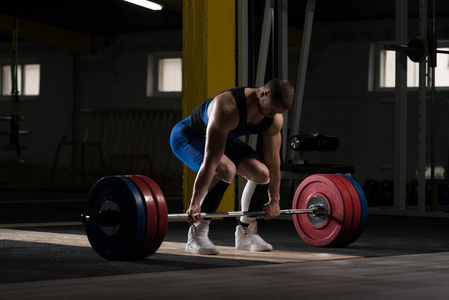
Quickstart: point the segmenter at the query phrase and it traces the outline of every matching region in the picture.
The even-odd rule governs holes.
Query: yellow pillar
[[[209,98],[226,89],[235,86],[236,77],[235,58],[235,0],[183,0],[183,90],[184,94],[182,107],[183,111],[183,117],[187,117],[193,109]],[[184,209],[189,206],[196,174],[184,165],[183,182]],[[228,189],[219,208],[219,211],[234,211],[234,182]]]

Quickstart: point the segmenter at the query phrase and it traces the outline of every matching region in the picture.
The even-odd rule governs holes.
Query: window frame
[[[385,44],[393,44],[396,42],[372,42],[370,45],[369,66],[368,83],[368,92],[394,92],[396,87],[380,87],[380,74],[381,68],[380,64],[381,62],[380,55],[380,51],[384,49]],[[449,40],[441,40],[437,42],[437,48],[449,48]],[[435,87],[436,91],[449,91],[449,86]],[[407,87],[407,90],[411,91],[415,91],[419,89],[419,85],[415,87]],[[427,72],[429,75],[430,68],[427,64]],[[428,82],[427,87],[431,86]],[[394,50],[390,52],[395,52]]]
[[[149,98],[155,98],[182,97],[184,91],[174,92],[162,92],[158,91],[159,83],[159,66],[158,61],[159,59],[174,58],[180,58],[182,61],[182,52],[177,51],[175,52],[153,52],[148,54],[147,75],[147,81],[146,96]]]
[[[41,95],[42,70],[42,65],[37,59],[27,59],[22,59],[17,63],[22,67],[21,74],[21,85],[22,86],[18,87],[20,93],[18,98],[27,100],[38,99]],[[24,78],[25,78],[24,65],[40,65],[39,78],[39,95],[24,95],[23,93],[25,81]],[[11,61],[8,59],[0,59],[0,101],[7,101],[11,99],[11,93],[4,95],[2,94],[3,78],[2,70],[4,66],[11,66]]]

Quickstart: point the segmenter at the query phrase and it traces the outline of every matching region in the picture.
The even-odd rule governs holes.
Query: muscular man
[[[265,219],[271,219],[279,216],[280,164],[281,131],[283,124],[283,113],[293,104],[294,88],[289,81],[282,79],[273,79],[260,88],[240,87],[229,89],[209,99],[194,110],[190,116],[180,122],[173,128],[170,141],[173,152],[184,163],[197,173],[193,189],[193,193],[187,213],[189,216],[187,221],[191,224],[188,235],[188,242],[185,250],[190,253],[203,254],[217,254],[221,251],[208,238],[210,220],[203,219],[199,212],[211,213],[216,211],[228,186],[237,174],[247,179],[241,201],[242,211],[265,211]],[[264,241],[258,234],[256,217],[242,216],[239,221],[235,235],[235,246],[237,250],[266,251],[272,250],[272,246]],[[241,140],[239,136],[263,133],[263,153],[262,158],[247,144]]]

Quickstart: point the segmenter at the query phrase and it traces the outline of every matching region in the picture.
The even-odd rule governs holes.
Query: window
[[[435,87],[449,87],[449,54],[445,53],[437,53],[437,66],[435,69]],[[449,51],[449,47],[445,48],[438,48],[438,50]]]
[[[396,52],[394,51],[384,49],[385,43],[379,43],[372,46],[371,51],[371,60],[372,60],[370,68],[370,84],[369,91],[379,90],[394,89],[395,85]],[[435,86],[440,88],[449,87],[449,55],[444,53],[437,53],[437,66],[435,69]],[[419,64],[407,59],[407,86],[410,88],[414,88],[419,87]],[[439,47],[438,50],[448,51],[449,47]]]
[[[23,88],[23,94],[26,95],[34,96],[39,95],[40,79],[40,65],[38,64],[27,64],[29,65],[24,65],[24,75],[23,79],[24,83]]]
[[[182,60],[180,53],[154,53],[149,55],[148,59],[147,82],[147,97],[158,96],[177,96],[182,94]]]
[[[23,65],[18,65],[17,67],[18,87],[19,95],[26,96],[38,96],[40,92],[40,64],[25,64]],[[10,96],[12,87],[11,82],[11,65],[5,64],[1,66],[1,70],[0,81],[1,79],[0,91],[2,96]]]
[[[182,91],[182,58],[162,58],[158,60],[158,92],[178,92]]]

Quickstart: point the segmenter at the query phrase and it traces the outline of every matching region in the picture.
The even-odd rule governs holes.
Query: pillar
[[[183,94],[182,112],[184,118],[191,114],[193,109],[209,98],[226,89],[236,85],[235,47],[235,0],[183,0]],[[183,196],[185,210],[189,206],[192,193],[193,184],[197,174],[184,165],[183,178]],[[219,211],[233,211],[235,198],[234,182],[228,189],[219,208]]]

